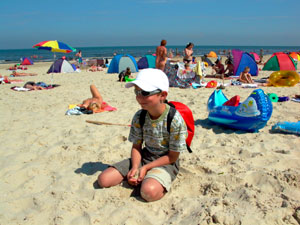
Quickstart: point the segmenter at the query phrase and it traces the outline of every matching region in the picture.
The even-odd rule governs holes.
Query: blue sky
[[[105,1],[89,0],[62,0],[58,1],[38,0],[19,1],[15,0],[0,0],[0,49],[29,48],[40,41],[49,40],[59,40],[75,47],[104,46],[127,46],[158,45],[162,39],[166,39],[169,45],[184,45],[188,42],[193,42],[197,45],[259,45],[300,46],[300,31],[299,27],[300,16],[299,12],[300,0],[204,0],[119,0],[109,0]]]

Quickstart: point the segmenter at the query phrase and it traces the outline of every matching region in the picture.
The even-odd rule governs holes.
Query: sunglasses
[[[158,89],[150,92],[147,91],[134,89],[134,92],[136,96],[141,96],[145,97],[160,93],[162,92],[162,91]]]

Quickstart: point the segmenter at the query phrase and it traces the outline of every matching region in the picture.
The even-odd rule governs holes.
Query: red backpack
[[[184,104],[180,102],[171,101],[166,103],[171,106],[168,114],[167,117],[167,130],[170,134],[170,131],[171,123],[177,110],[180,113],[186,124],[188,133],[188,137],[186,138],[186,142],[187,150],[191,153],[192,151],[190,147],[194,134],[195,127],[194,126],[194,120],[192,112],[189,108],[189,107]],[[147,110],[142,110],[139,121],[141,127],[142,129],[145,122],[145,120]]]

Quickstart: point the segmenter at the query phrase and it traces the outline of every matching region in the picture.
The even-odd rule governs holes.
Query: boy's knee
[[[146,185],[142,185],[141,191],[141,195],[143,199],[149,202],[155,201],[158,200],[163,197],[164,193],[158,190],[157,189],[155,185],[148,184]]]
[[[106,173],[101,173],[98,177],[98,183],[100,187],[105,188],[110,187],[109,183],[109,179],[108,178],[105,174]]]

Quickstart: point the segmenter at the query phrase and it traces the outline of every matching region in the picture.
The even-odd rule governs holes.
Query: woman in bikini
[[[193,50],[194,44],[190,42],[190,43],[187,44],[185,49],[184,51],[184,55],[185,53],[183,60],[184,63],[190,63],[192,61],[193,57]]]

